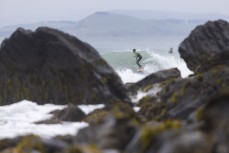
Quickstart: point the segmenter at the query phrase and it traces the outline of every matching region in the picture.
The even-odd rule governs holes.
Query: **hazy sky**
[[[229,0],[0,0],[0,27],[8,25],[21,24],[25,23],[29,23],[41,21],[71,20],[76,21],[89,15],[97,11],[101,11],[118,10],[122,9],[123,10],[154,10],[165,11],[188,12],[197,13],[201,12],[204,13],[215,12],[227,15],[229,16]]]

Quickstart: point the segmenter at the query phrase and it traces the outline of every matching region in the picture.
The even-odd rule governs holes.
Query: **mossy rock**
[[[123,150],[133,137],[141,123],[137,115],[134,111],[131,106],[119,103],[118,103],[112,107],[106,108],[102,110],[97,110],[96,112],[92,113],[90,117],[96,116],[95,113],[101,113],[102,119],[99,123],[91,124],[90,125],[90,126],[80,130],[79,131],[75,138],[75,143],[86,144],[95,144],[104,149],[112,149]]]
[[[147,96],[146,96],[139,100],[138,105],[140,107],[141,107],[143,103],[144,106],[144,103],[152,102],[156,101],[156,97],[153,97],[149,95]]]
[[[114,71],[92,46],[76,38],[58,30],[46,27],[40,27],[34,31],[26,30],[22,28],[18,28],[9,38],[4,40],[0,50],[0,58],[4,60],[0,60],[0,105],[6,105],[26,99],[41,104],[49,103],[62,104],[69,104],[69,103],[78,105],[81,104],[110,104],[114,101],[119,100],[129,104],[130,102],[127,92],[119,76]]]
[[[72,135],[63,135],[65,136],[60,135],[59,136],[55,136],[54,139],[62,142],[66,142],[64,143],[71,145],[69,144],[73,144],[73,139]]]
[[[138,94],[137,93],[137,91],[141,90],[145,92],[149,91],[154,85],[162,82],[168,80],[176,78],[180,78],[181,77],[180,72],[177,68],[173,68],[165,70],[164,70],[153,73],[147,76],[141,80],[133,84],[128,86],[128,88],[129,94],[134,95]]]
[[[151,97],[152,98],[147,97],[146,98],[141,100],[139,103],[140,109],[137,114],[138,114],[138,115],[142,121],[147,121],[154,120],[161,121],[165,118],[167,111],[165,110],[167,110],[165,106],[167,105],[163,102],[157,102],[156,99]],[[145,100],[146,99],[148,100]]]
[[[17,153],[33,153],[35,151],[39,151],[41,153],[48,153],[47,147],[46,149],[45,146],[41,140],[41,138],[37,136],[33,135],[29,135],[29,136],[24,137],[18,144],[15,149]]]
[[[102,123],[109,115],[113,116],[117,119],[128,118],[133,118],[138,120],[137,114],[135,112],[132,107],[128,104],[120,102],[115,102],[117,103],[111,106],[106,107],[102,109],[98,109],[92,112],[85,117],[84,121],[85,121],[91,124],[97,124]]]
[[[148,85],[142,89],[143,92],[147,92],[154,87],[154,84],[150,84]]]
[[[200,121],[204,119],[204,106],[199,107],[196,111],[195,114],[195,116],[197,121]]]
[[[64,153],[83,153],[82,149],[78,146],[77,145],[73,145],[71,146],[64,151]]]
[[[71,146],[64,151],[64,153],[103,153],[102,150],[97,147],[98,146],[92,145],[87,145],[81,146],[77,145],[73,145]]]
[[[83,121],[87,122],[91,124],[98,124],[103,122],[106,117],[109,113],[109,111],[104,109],[98,109],[94,111],[86,116]]]
[[[142,143],[143,149],[143,150],[147,150],[147,148],[151,145],[149,144],[155,143],[153,142],[157,140],[155,139],[159,137],[157,136],[159,136],[164,132],[171,130],[179,130],[181,128],[182,124],[180,121],[174,120],[168,120],[166,121],[161,123],[155,126],[146,126],[141,129],[141,132],[140,137],[141,141],[143,144]]]
[[[119,103],[121,102],[117,103],[113,106],[113,107],[111,111],[115,116],[117,118],[136,118],[137,116],[135,112],[131,106],[127,104],[123,103]]]
[[[160,87],[164,87],[168,85],[173,84],[177,78],[173,78],[166,80],[162,82],[158,85],[160,85]]]
[[[15,146],[16,145],[14,141],[10,139],[3,139],[1,140],[0,141],[0,146],[1,150],[7,149]]]

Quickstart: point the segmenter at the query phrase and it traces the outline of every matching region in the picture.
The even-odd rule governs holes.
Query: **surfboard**
[[[140,68],[136,71],[139,72],[144,72],[144,67]]]

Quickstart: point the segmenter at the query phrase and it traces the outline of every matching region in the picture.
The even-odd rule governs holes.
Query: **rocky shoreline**
[[[228,65],[229,53],[229,23],[222,20],[208,22],[195,28],[187,38],[180,44],[179,51],[180,55],[194,74],[186,78],[181,78],[178,68],[160,71],[150,75],[136,83],[123,85],[119,77],[114,71],[100,56],[95,49],[86,43],[60,31],[46,27],[38,28],[35,32],[19,29],[8,39],[4,40],[0,49],[0,105],[6,105],[23,98],[42,104],[47,101],[57,104],[68,104],[69,107],[61,111],[53,112],[54,118],[36,124],[53,124],[63,121],[86,121],[90,126],[80,130],[76,136],[60,136],[50,139],[45,139],[35,135],[31,135],[9,139],[0,140],[0,149],[2,153],[30,153],[34,152],[41,153],[147,153],[151,152],[160,153],[229,153],[229,123],[228,114],[229,106],[229,69]],[[86,115],[76,106],[80,104],[104,104],[104,107]],[[131,97],[136,96],[138,92],[144,93],[144,97],[135,103],[131,103]],[[134,107],[140,107],[139,111],[134,111]]]

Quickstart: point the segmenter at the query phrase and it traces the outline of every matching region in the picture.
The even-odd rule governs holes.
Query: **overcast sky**
[[[69,20],[76,21],[85,17],[97,11],[121,10],[148,10],[171,11],[181,12],[202,13],[207,13],[214,12],[224,14],[229,16],[229,0],[0,0],[0,27],[17,24],[30,23],[42,21],[46,21]]]

